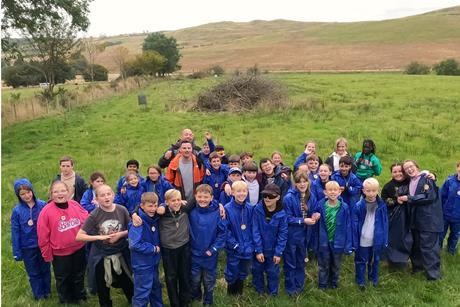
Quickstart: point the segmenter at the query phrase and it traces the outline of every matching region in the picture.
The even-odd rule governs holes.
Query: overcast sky
[[[94,0],[90,6],[90,18],[91,24],[87,35],[93,36],[148,32],[167,30],[173,30],[221,21],[249,21],[257,19],[263,20],[284,19],[300,21],[336,21],[341,22],[390,19],[423,13],[433,10],[460,5],[460,0],[303,0],[283,0],[279,1],[265,0],[168,0],[164,1],[146,0]]]

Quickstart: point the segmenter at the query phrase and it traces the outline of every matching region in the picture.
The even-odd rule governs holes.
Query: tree
[[[412,62],[406,67],[405,72],[406,74],[415,75],[419,75],[428,74],[430,71],[430,67],[427,65],[415,61],[413,62]]]
[[[94,74],[96,73],[92,70],[95,66],[95,60],[96,56],[105,50],[106,46],[105,44],[101,43],[97,43],[93,38],[89,38],[89,39],[84,40],[84,48],[88,57],[88,59],[89,67],[88,65],[89,71],[90,79],[86,81],[95,81]]]
[[[141,54],[136,56],[135,60],[129,61],[126,65],[126,72],[127,76],[140,75],[149,75],[154,76],[158,73],[160,73],[164,70],[164,66],[166,62],[165,58],[157,52],[153,51],[146,51]]]
[[[94,65],[89,65],[87,69],[83,75],[85,81],[107,81],[108,79],[108,71],[104,66],[96,64],[92,64]]]
[[[128,62],[129,56],[129,51],[126,47],[122,46],[118,46],[120,47],[115,48],[114,52],[112,56],[113,59],[116,63],[119,69],[120,75],[124,80],[126,77],[126,63]]]
[[[171,73],[181,68],[182,67],[178,64],[181,56],[178,47],[177,43],[175,38],[166,36],[160,32],[156,32],[154,33],[150,33],[145,39],[143,45],[143,51],[156,51],[166,59],[166,62],[163,68],[160,72],[160,74]]]
[[[460,75],[460,71],[458,62],[455,59],[451,58],[440,62],[433,67],[437,75]]]

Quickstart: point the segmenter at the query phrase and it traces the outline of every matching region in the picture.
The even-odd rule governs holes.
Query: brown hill
[[[284,20],[241,22],[218,22],[165,33],[175,37],[180,45],[182,57],[181,61],[182,71],[186,73],[207,68],[213,65],[221,65],[225,70],[244,69],[257,63],[260,68],[276,71],[343,70],[402,70],[411,60],[431,64],[450,57],[460,60],[460,6],[454,7],[418,15],[390,20],[346,23],[302,22]],[[141,46],[146,34],[135,34],[101,38],[101,41],[116,43],[98,56],[97,62],[105,66],[112,72],[117,72],[117,67],[113,58],[114,49],[120,45],[128,48],[131,55],[141,53]]]

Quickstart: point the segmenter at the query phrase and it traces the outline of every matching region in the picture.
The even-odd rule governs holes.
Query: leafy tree
[[[460,75],[460,70],[458,62],[455,59],[451,58],[440,62],[433,67],[437,75]]]
[[[120,47],[115,48],[114,52],[112,55],[113,60],[115,61],[119,69],[120,75],[122,79],[126,79],[126,63],[128,62],[129,56],[129,51],[126,47],[122,46],[118,46]]]
[[[405,72],[406,74],[415,75],[419,75],[428,74],[430,71],[430,67],[427,65],[414,61],[413,61],[406,67]]]
[[[94,65],[89,65],[87,69],[83,75],[85,81],[107,81],[108,79],[108,71],[104,66],[97,64],[92,64]]]
[[[181,57],[177,43],[175,38],[167,36],[160,32],[156,32],[154,33],[150,33],[145,39],[143,45],[143,51],[156,51],[166,59],[166,63],[160,72],[160,74],[171,73],[182,68],[179,64],[180,57]]]
[[[153,51],[145,51],[141,55],[137,55],[135,59],[127,62],[126,67],[126,76],[141,75],[149,75],[154,76],[158,73],[160,73],[164,70],[164,66],[166,62],[165,58],[157,52]]]

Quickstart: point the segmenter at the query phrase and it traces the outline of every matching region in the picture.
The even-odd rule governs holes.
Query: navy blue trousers
[[[29,281],[32,291],[33,295],[35,299],[39,299],[44,298],[49,296],[51,292],[50,288],[51,286],[51,280],[50,263],[45,262],[42,257],[40,249],[38,248],[29,248],[21,250],[26,271],[28,275]]]
[[[375,287],[378,283],[379,264],[381,256],[381,252],[376,250],[372,247],[360,247],[355,251],[355,265],[356,283],[361,286],[365,286],[365,281],[366,265],[368,270],[368,278]]]
[[[213,255],[210,257],[204,256],[200,257],[192,255],[191,272],[191,294],[193,299],[198,300],[203,300],[203,304],[213,304],[213,292],[216,284],[217,272],[217,262],[218,258],[217,255]],[[201,287],[201,283],[203,283],[203,292]]]
[[[280,264],[275,265],[273,261],[273,254],[264,254],[265,262],[261,263],[255,258],[253,259],[252,266],[253,284],[257,292],[261,294],[265,292],[265,283],[267,285],[267,290],[270,295],[278,295],[279,282]],[[267,282],[265,282],[265,274]]]

